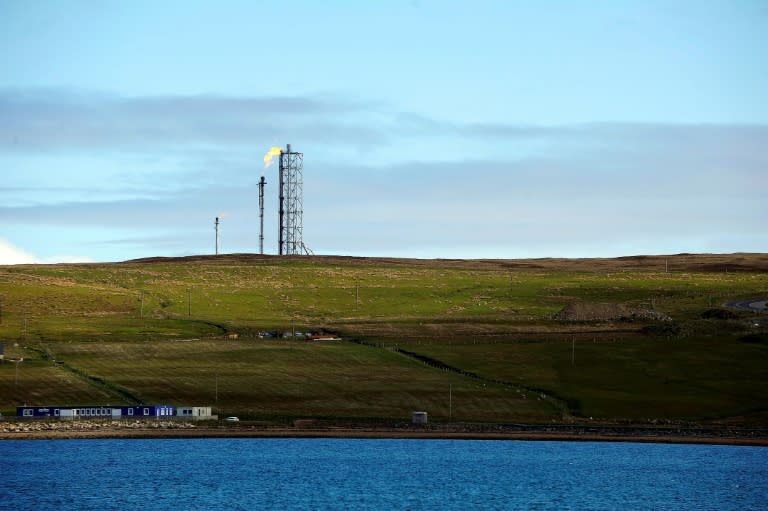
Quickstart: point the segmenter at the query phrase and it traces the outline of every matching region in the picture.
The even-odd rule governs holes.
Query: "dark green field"
[[[768,426],[768,318],[757,313],[727,309],[724,304],[737,299],[768,297],[768,254],[734,254],[575,260],[560,259],[477,261],[255,256],[247,255],[161,259],[109,264],[0,266],[0,340],[5,346],[5,360],[0,365],[0,412],[13,416],[16,405],[159,403],[213,406],[218,413],[266,421],[318,418],[333,420],[407,420],[412,411],[425,410],[435,421],[539,422],[600,421],[725,423]],[[569,303],[600,310],[599,304],[658,313],[670,318],[556,320],[551,317]],[[338,332],[343,340],[313,342],[291,337],[259,339],[260,332]]]

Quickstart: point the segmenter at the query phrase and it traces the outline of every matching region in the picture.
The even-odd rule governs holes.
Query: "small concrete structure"
[[[428,422],[428,416],[427,412],[421,411],[416,411],[412,413],[412,423],[415,424],[427,424]]]

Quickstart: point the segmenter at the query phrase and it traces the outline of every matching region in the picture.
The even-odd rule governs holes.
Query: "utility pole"
[[[575,364],[575,336],[573,336],[572,339],[572,366],[576,365]]]
[[[16,366],[15,371],[15,387],[18,387],[18,374],[19,364],[24,361],[23,357],[15,361]]]
[[[191,288],[188,288],[188,316],[191,316]]]

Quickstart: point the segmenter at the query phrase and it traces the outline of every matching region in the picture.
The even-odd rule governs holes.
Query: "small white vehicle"
[[[240,420],[237,416],[226,417],[226,421],[234,422],[238,422]]]

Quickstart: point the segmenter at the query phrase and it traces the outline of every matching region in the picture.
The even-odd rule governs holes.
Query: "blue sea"
[[[768,449],[756,447],[616,443],[496,441],[320,439],[113,439],[103,440],[0,441],[0,510],[83,510],[292,510],[296,509],[405,510],[507,510],[768,510]]]

